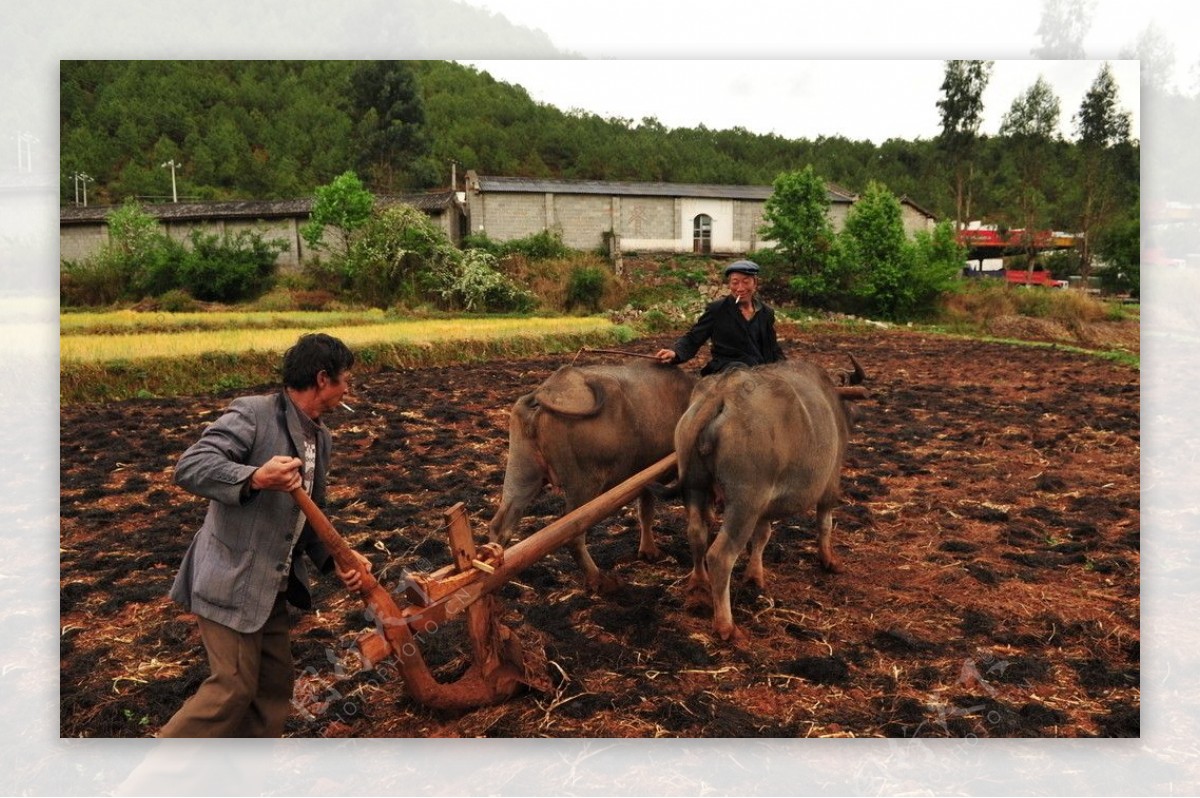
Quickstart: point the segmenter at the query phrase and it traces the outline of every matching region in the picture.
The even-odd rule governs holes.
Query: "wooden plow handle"
[[[439,709],[467,709],[494,703],[509,698],[522,680],[507,663],[497,661],[485,672],[478,661],[456,682],[449,684],[438,683],[427,667],[409,624],[420,617],[403,613],[391,596],[353,554],[349,546],[304,490],[298,488],[290,493],[341,571],[356,570],[362,575],[361,593],[379,632],[399,664],[407,688],[413,699],[424,705]]]
[[[379,629],[358,641],[365,658],[370,664],[392,653],[400,665],[410,695],[419,703],[439,709],[466,709],[496,703],[511,697],[522,683],[541,690],[550,689],[544,666],[538,669],[538,657],[526,657],[512,632],[497,621],[496,600],[491,594],[528,567],[632,501],[642,490],[676,466],[676,456],[674,452],[506,550],[490,543],[477,551],[465,509],[461,502],[446,513],[454,565],[428,576],[409,575],[406,589],[418,603],[403,609],[363,566],[315,503],[301,488],[291,494],[341,570],[357,570],[362,576],[361,592]],[[465,612],[474,661],[463,677],[451,684],[438,683],[431,674],[419,650],[418,636],[435,631],[442,622]]]

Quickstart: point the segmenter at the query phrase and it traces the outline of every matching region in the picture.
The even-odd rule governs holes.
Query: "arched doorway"
[[[706,214],[698,214],[693,221],[693,252],[699,254],[704,254],[711,253],[712,249],[712,218]]]

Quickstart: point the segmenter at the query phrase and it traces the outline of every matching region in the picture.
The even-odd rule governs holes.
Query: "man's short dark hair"
[[[281,368],[282,382],[288,389],[303,390],[316,385],[318,373],[325,371],[335,382],[344,371],[349,369],[354,365],[355,355],[341,340],[324,333],[309,333],[301,336],[297,342],[285,352]]]

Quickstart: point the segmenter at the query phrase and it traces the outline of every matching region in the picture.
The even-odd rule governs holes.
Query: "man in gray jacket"
[[[281,390],[275,394],[237,398],[181,457],[174,471],[177,485],[209,500],[206,518],[187,551],[169,595],[196,616],[212,674],[159,732],[160,737],[281,737],[293,694],[294,668],[290,649],[288,603],[303,609],[312,607],[303,553],[324,573],[334,569],[350,590],[360,589],[360,572],[337,569],[289,493],[302,485],[318,505],[323,504],[332,438],[321,416],[339,405],[348,388],[355,357],[342,341],[322,333],[305,334],[283,356]]]

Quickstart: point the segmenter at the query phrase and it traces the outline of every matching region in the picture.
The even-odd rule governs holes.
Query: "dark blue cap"
[[[759,266],[751,260],[739,260],[725,267],[723,274],[726,278],[732,273],[742,273],[748,275],[757,277],[759,273]]]

